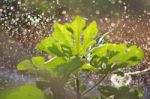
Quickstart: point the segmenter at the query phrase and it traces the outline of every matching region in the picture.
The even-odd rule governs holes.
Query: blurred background
[[[142,47],[145,52],[145,57],[142,61],[137,68],[131,69],[131,71],[142,70],[150,67],[150,0],[0,0],[0,90],[2,90],[6,87],[10,86],[17,82],[17,83],[21,82],[32,81],[33,79],[27,75],[20,73],[16,72],[16,65],[22,60],[40,54],[34,49],[35,45],[39,42],[45,37],[50,36],[53,30],[52,26],[55,21],[62,23],[66,22],[70,22],[75,16],[79,15],[84,17],[89,21],[96,20],[99,30],[99,35],[106,32],[110,31],[111,33],[107,39],[105,39],[109,42],[118,43],[125,43],[129,45],[134,44],[140,47]],[[149,97],[148,89],[150,89],[150,72],[147,72],[133,76],[135,84],[139,86],[144,89],[147,93],[145,97]]]

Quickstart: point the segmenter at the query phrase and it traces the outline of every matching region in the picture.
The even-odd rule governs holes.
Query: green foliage
[[[47,60],[43,56],[34,57],[30,60],[25,60],[19,63],[17,67],[18,71],[27,71],[39,80],[35,82],[38,87],[37,92],[35,86],[31,88],[31,92],[33,89],[33,93],[39,92],[39,89],[44,90],[49,87],[54,95],[50,95],[54,99],[62,99],[64,98],[71,99],[68,94],[67,90],[75,88],[76,92],[75,96],[77,99],[81,99],[87,93],[91,91],[94,87],[99,85],[104,79],[107,74],[113,74],[124,75],[122,71],[118,71],[118,69],[127,68],[137,65],[144,56],[142,49],[134,45],[129,47],[124,44],[109,44],[103,42],[104,38],[109,34],[107,33],[96,39],[96,36],[98,32],[97,26],[95,20],[86,27],[86,22],[85,18],[78,16],[70,23],[60,24],[56,22],[54,25],[54,31],[51,36],[46,38],[39,43],[36,47],[39,51],[49,55],[54,58]],[[104,95],[108,96],[115,95],[115,99],[119,98],[120,99],[128,99],[123,97],[125,92],[125,95],[129,96],[133,99],[138,99],[143,96],[139,91],[131,88],[126,87],[122,87],[118,89],[109,86],[107,87],[101,87],[100,95]],[[95,86],[90,89],[86,85],[90,77],[94,75],[100,75],[104,76]],[[22,92],[18,91],[17,94],[22,94]],[[71,96],[75,95],[72,91]],[[109,89],[113,91],[110,94]],[[85,76],[83,79],[83,74]],[[31,97],[30,99],[35,99]],[[39,99],[44,99],[43,97]]]
[[[10,91],[10,89],[5,91],[5,93],[2,93],[4,94],[0,96],[1,99],[48,99],[44,94],[44,92],[40,90],[40,89],[35,86],[37,85],[31,84],[26,84],[15,88],[12,88]]]
[[[103,98],[106,99],[112,99],[113,96],[113,99],[143,99],[143,95],[144,95],[142,91],[141,91],[136,88],[132,88],[125,86],[118,88],[117,88],[110,86],[100,86],[99,89],[101,93],[100,93]]]
[[[128,47],[124,44],[104,44],[104,45],[94,49],[91,53],[92,53],[91,65],[95,67],[95,68],[99,68],[99,72],[102,73],[110,73],[115,70],[120,68],[124,68],[137,65],[139,61],[143,58],[144,55],[142,49],[140,48],[136,48],[138,47],[134,45],[129,47]]]
[[[83,70],[93,71],[95,68],[89,64],[84,64],[82,67]]]
[[[74,72],[76,71],[74,70],[76,70],[82,66],[83,64],[83,62],[78,58],[74,58],[72,59],[68,62],[64,64],[60,64],[55,70],[57,73],[58,71],[59,76],[64,80],[68,79],[69,75]]]
[[[96,24],[96,22],[92,22],[87,28],[86,25],[86,20],[84,18],[77,16],[73,22],[62,25],[56,22],[54,25],[54,32],[50,38],[47,38],[42,41],[38,44],[36,48],[41,51],[44,52],[45,52],[50,55],[55,55],[59,57],[67,57],[78,56],[87,54],[87,48],[90,46],[94,45],[97,42],[93,39],[95,38],[98,31]]]
[[[17,67],[18,70],[23,71],[28,71],[29,73],[38,77],[43,77],[43,75],[45,79],[45,76],[47,80],[48,78],[49,77],[55,77],[59,74],[56,72],[56,68],[58,68],[58,66],[66,63],[67,62],[63,59],[59,57],[55,58],[50,61],[48,61],[46,62],[44,58],[45,57],[38,56],[40,57],[33,57],[30,62],[30,60],[25,60],[19,63]],[[47,74],[47,78],[46,76]]]
[[[75,71],[76,69],[80,68],[83,64],[84,63],[80,60],[81,59],[76,57],[74,58],[73,58],[68,61],[66,61],[59,57],[55,58],[49,62],[45,62],[45,59],[42,57],[33,57],[32,60],[33,61],[27,60],[22,61],[19,65],[18,63],[17,69],[20,70],[26,71],[25,70],[29,71],[29,73],[40,76],[44,75],[42,74],[47,71],[47,73],[53,77],[58,76],[65,81],[66,80],[68,79],[69,75]]]

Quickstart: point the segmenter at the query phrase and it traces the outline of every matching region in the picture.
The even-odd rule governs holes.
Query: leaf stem
[[[82,93],[81,96],[84,96],[85,95],[92,90],[102,82],[107,76],[108,75],[104,75],[96,84]]]
[[[91,72],[89,72],[86,77],[83,81],[84,82],[88,80],[91,75]]]

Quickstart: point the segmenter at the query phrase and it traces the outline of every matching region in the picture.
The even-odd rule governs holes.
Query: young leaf
[[[86,20],[83,18],[79,16],[78,15],[72,23],[71,22],[71,27],[73,31],[73,35],[75,40],[75,54],[79,54],[80,53],[81,45],[81,35],[83,34],[83,30],[86,26]]]
[[[78,56],[87,54],[87,49],[90,45],[91,46],[97,42],[94,40],[93,39],[95,38],[98,31],[97,26],[95,21],[93,21],[86,29],[86,22],[85,18],[78,16],[72,21],[74,22],[64,24],[54,23],[54,31],[51,37],[45,39],[41,41],[41,43],[37,45],[37,49],[43,52],[45,52],[50,55],[55,55],[59,57],[65,57],[69,58],[73,56]]]
[[[96,43],[96,41],[94,39],[96,36],[98,32],[97,26],[95,21],[94,21],[83,31],[84,35],[84,36],[83,40],[84,38],[83,42],[83,46],[80,52],[82,53],[86,52],[87,48],[92,45]]]
[[[71,34],[67,29],[65,26],[66,25],[62,25],[58,23],[55,23],[54,26],[54,30],[55,30],[53,34],[54,35],[52,35],[55,40],[68,46],[69,47],[73,47],[73,43],[72,39]]]

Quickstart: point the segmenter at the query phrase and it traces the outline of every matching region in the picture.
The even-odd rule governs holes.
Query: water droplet
[[[66,10],[63,10],[62,13],[64,15],[67,13]]]
[[[101,13],[99,12],[101,11],[97,10],[94,12],[98,15]]]

